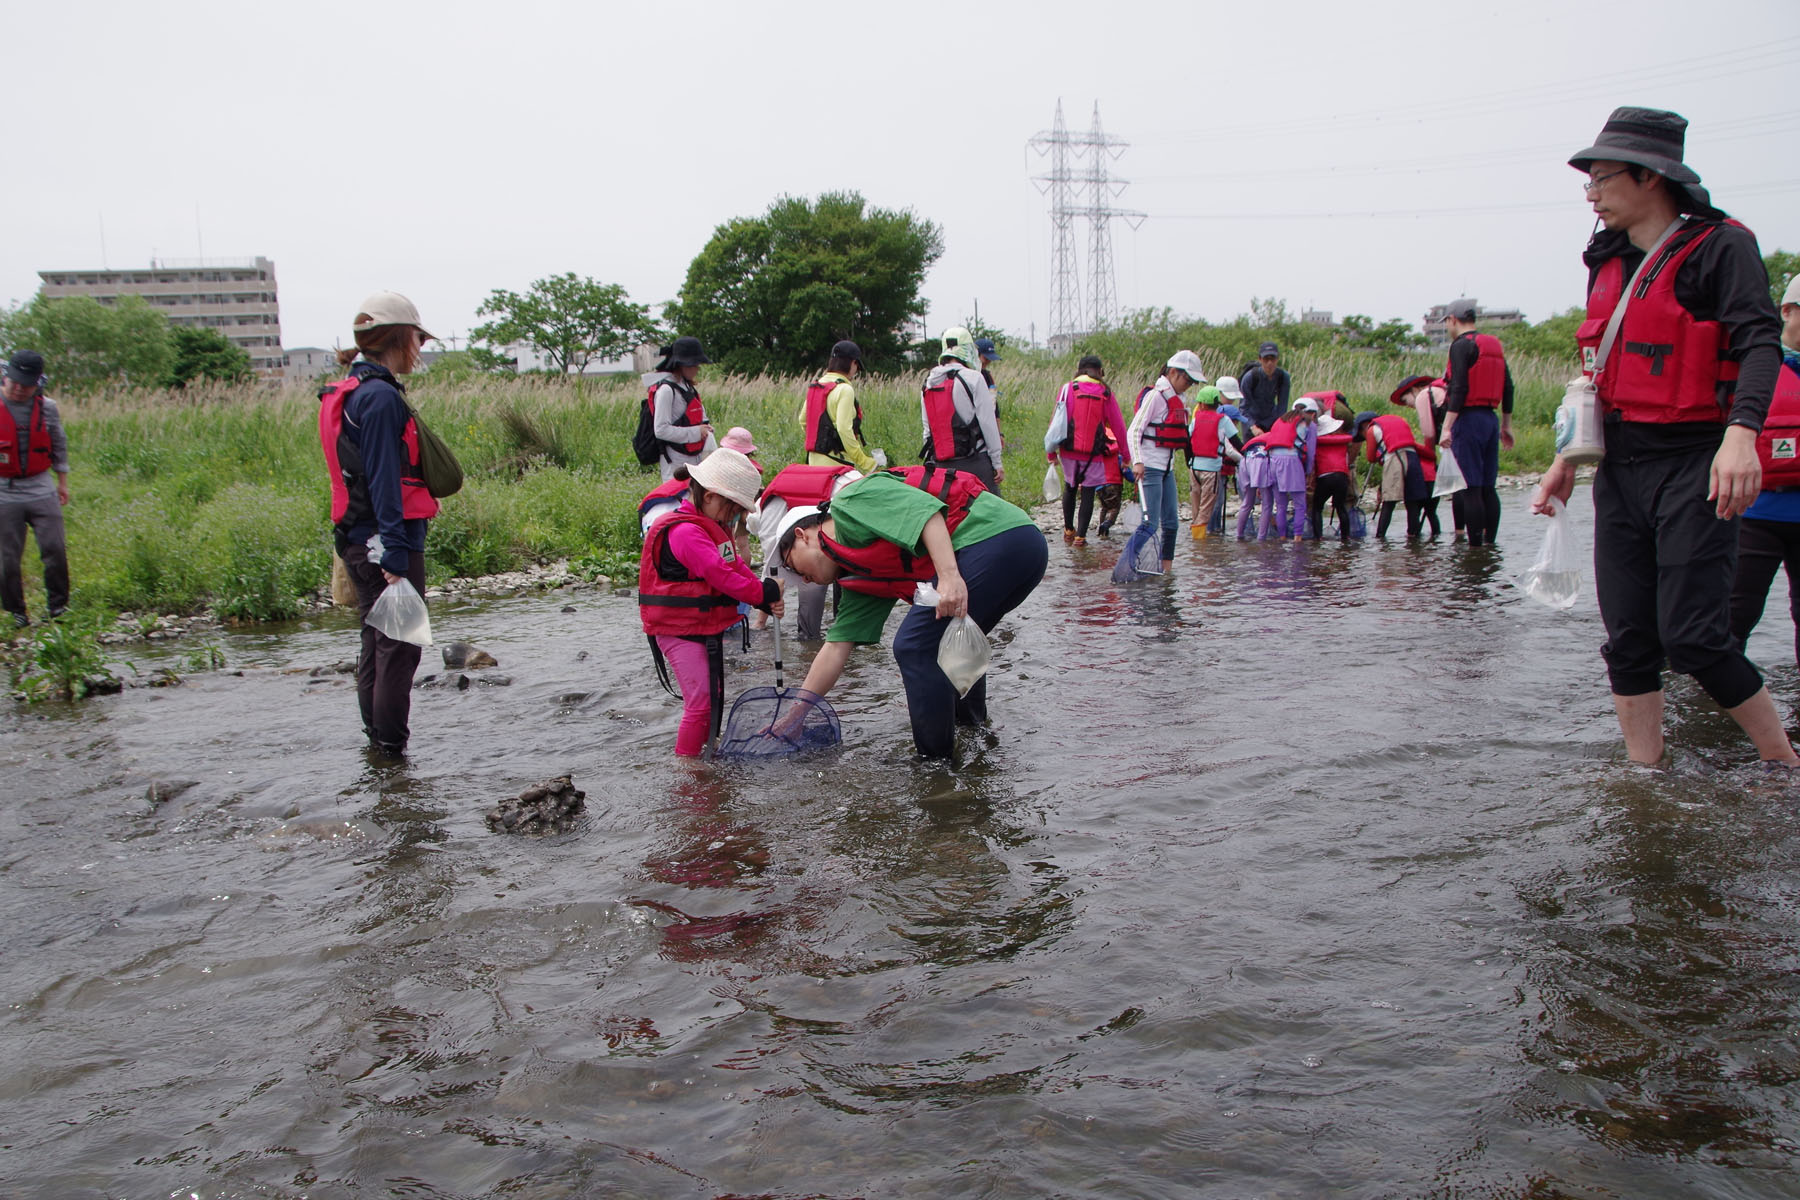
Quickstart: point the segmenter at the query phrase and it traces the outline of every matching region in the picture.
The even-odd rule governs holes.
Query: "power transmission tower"
[[[1128,184],[1108,174],[1108,161],[1120,157],[1129,143],[1103,131],[1096,101],[1091,129],[1085,134],[1071,134],[1066,128],[1059,98],[1053,129],[1036,134],[1027,144],[1050,157],[1050,171],[1033,179],[1049,197],[1052,226],[1051,305],[1050,335],[1053,340],[1098,327],[1115,315],[1117,305],[1116,283],[1109,223],[1114,217],[1126,220],[1135,229],[1148,214],[1112,207],[1111,202]],[[1074,222],[1085,217],[1089,226],[1089,306],[1084,312]],[[1078,170],[1071,166],[1071,158],[1087,158],[1086,166]]]
[[[1070,152],[1074,141],[1065,127],[1061,103],[1058,99],[1053,130],[1038,133],[1029,142],[1030,147],[1050,157],[1050,172],[1033,180],[1049,198],[1052,227],[1050,334],[1051,340],[1078,332],[1081,319],[1079,270],[1073,228],[1077,210],[1074,193],[1075,176],[1070,167]]]
[[[1118,308],[1115,271],[1110,233],[1110,220],[1116,217],[1125,220],[1134,231],[1147,217],[1145,213],[1111,207],[1110,201],[1128,187],[1128,181],[1110,178],[1107,169],[1109,159],[1117,160],[1128,146],[1124,140],[1104,133],[1097,100],[1086,144],[1093,158],[1087,176],[1089,203],[1084,213],[1089,223],[1089,293],[1091,300],[1089,329],[1098,329],[1114,317]]]

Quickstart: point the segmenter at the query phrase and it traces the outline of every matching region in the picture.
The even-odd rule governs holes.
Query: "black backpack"
[[[654,435],[653,398],[657,386],[653,384],[640,407],[638,423],[632,438],[632,448],[640,465],[655,465],[662,458],[662,443]]]

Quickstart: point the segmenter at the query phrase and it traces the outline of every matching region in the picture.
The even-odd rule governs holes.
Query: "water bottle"
[[[1555,418],[1555,446],[1557,454],[1566,462],[1576,466],[1595,463],[1605,456],[1597,389],[1592,379],[1584,375],[1569,381]]]

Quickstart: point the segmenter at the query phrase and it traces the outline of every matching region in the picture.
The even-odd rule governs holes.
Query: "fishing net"
[[[1113,582],[1130,582],[1146,576],[1159,576],[1163,574],[1161,558],[1161,537],[1159,528],[1149,520],[1142,520],[1132,532],[1112,572]]]
[[[755,687],[739,696],[733,704],[715,749],[715,758],[740,760],[776,757],[807,750],[837,746],[841,740],[841,726],[836,712],[826,699],[802,688],[784,687],[779,618],[772,623],[776,677],[775,687]]]

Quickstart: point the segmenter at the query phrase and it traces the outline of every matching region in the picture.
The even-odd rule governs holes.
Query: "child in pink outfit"
[[[699,756],[717,729],[723,706],[723,632],[738,623],[740,601],[780,617],[783,609],[779,582],[758,577],[736,549],[734,534],[746,511],[755,505],[761,472],[740,452],[722,448],[687,470],[691,482],[689,496],[672,512],[659,519],[648,531],[640,564],[640,619],[657,653],[659,675],[665,660],[672,668],[684,702],[676,745],[677,756]]]

